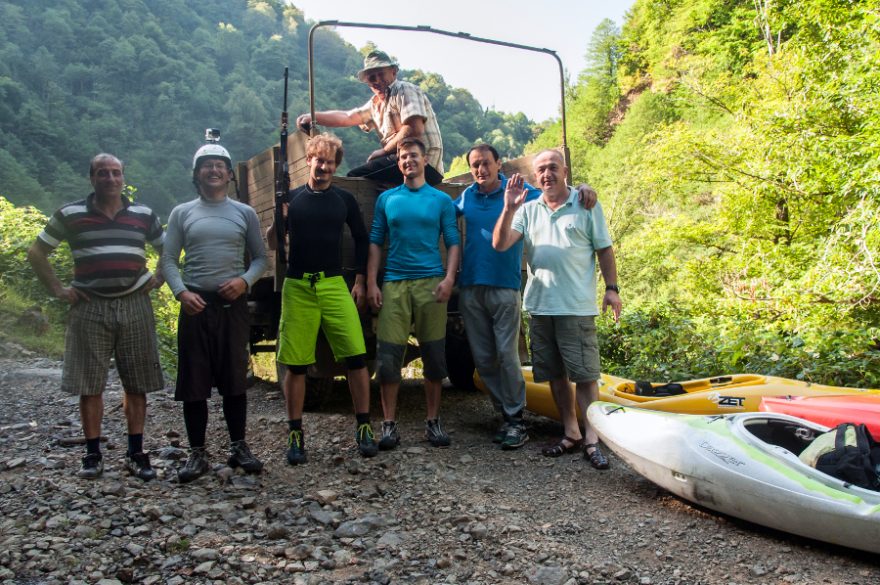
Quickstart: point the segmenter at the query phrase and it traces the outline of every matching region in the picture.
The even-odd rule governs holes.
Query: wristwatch
[[[608,291],[613,291],[619,294],[620,292],[619,286],[616,284],[606,284],[605,290]]]

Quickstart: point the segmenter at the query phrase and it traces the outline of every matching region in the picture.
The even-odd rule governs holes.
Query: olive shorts
[[[543,382],[567,377],[573,383],[597,381],[600,377],[600,364],[597,335],[594,316],[585,316],[531,315],[530,320],[530,334],[534,382]]]

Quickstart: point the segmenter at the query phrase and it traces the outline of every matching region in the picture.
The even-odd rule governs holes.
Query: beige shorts
[[[165,384],[159,360],[155,322],[149,294],[143,290],[122,297],[108,298],[91,295],[88,302],[81,301],[71,307],[68,314],[62,381],[62,391],[82,396],[99,395],[105,390],[111,358],[115,358],[115,364],[124,388],[127,393],[143,394],[164,388]]]

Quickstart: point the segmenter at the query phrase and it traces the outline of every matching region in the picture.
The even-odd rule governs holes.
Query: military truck
[[[278,260],[278,253],[270,257],[268,269],[250,291],[249,303],[252,320],[250,342],[250,353],[275,351],[280,315],[280,292],[286,268]],[[254,208],[260,220],[264,237],[268,226],[272,224],[275,212],[275,180],[283,164],[280,145],[276,145],[237,166],[240,199]],[[465,324],[458,310],[457,289],[449,301],[446,344],[447,364],[450,382],[460,388],[473,388],[474,365],[465,333]],[[561,61],[553,51],[434,29],[426,26],[413,27],[329,21],[314,24],[309,34],[310,105],[313,120],[315,111],[313,43],[315,30],[325,26],[393,29],[450,36],[466,40],[546,53],[554,57],[558,63],[560,74],[560,95],[564,97],[563,70]],[[316,407],[332,386],[333,378],[345,374],[344,364],[335,361],[328,343],[321,332],[317,344],[315,364],[309,368],[307,376],[307,403]],[[374,206],[379,194],[389,187],[363,178],[334,177],[333,184],[352,193],[357,200],[368,230],[372,222]],[[308,170],[305,159],[305,147],[308,137],[304,132],[294,131],[286,139],[286,156],[291,190],[308,181]],[[376,343],[376,316],[368,309],[360,313],[371,375],[373,371]],[[354,282],[354,244],[346,225],[342,238],[342,253],[343,275],[350,289]],[[436,187],[454,199],[473,181],[469,173],[447,179]],[[503,172],[508,175],[516,171],[525,176],[527,181],[534,182],[531,164],[532,156],[504,162]],[[418,345],[409,343],[405,359],[407,363],[419,357]],[[569,160],[565,136],[565,110],[562,103],[562,154]],[[528,359],[525,344],[521,335],[520,352],[522,360]],[[284,367],[277,367],[279,382],[283,377]],[[441,249],[445,263],[445,247]]]

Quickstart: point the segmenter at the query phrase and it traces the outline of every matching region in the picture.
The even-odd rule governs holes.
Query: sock
[[[297,430],[298,431],[302,431],[302,419],[289,419],[288,422],[289,431]]]
[[[128,434],[128,454],[130,455],[142,452],[143,450],[143,434]]]
[[[247,394],[241,394],[236,396],[223,396],[223,410],[231,443],[244,440],[245,436],[247,409]]]
[[[188,438],[191,449],[205,448],[206,430],[208,419],[208,407],[206,399],[201,401],[187,402],[183,403],[184,420]]]
[[[88,455],[93,453],[101,455],[100,444],[100,436],[92,439],[86,439],[86,451]]]
[[[356,413],[356,417],[357,425],[366,424],[370,423],[370,418],[369,411],[365,413]]]

